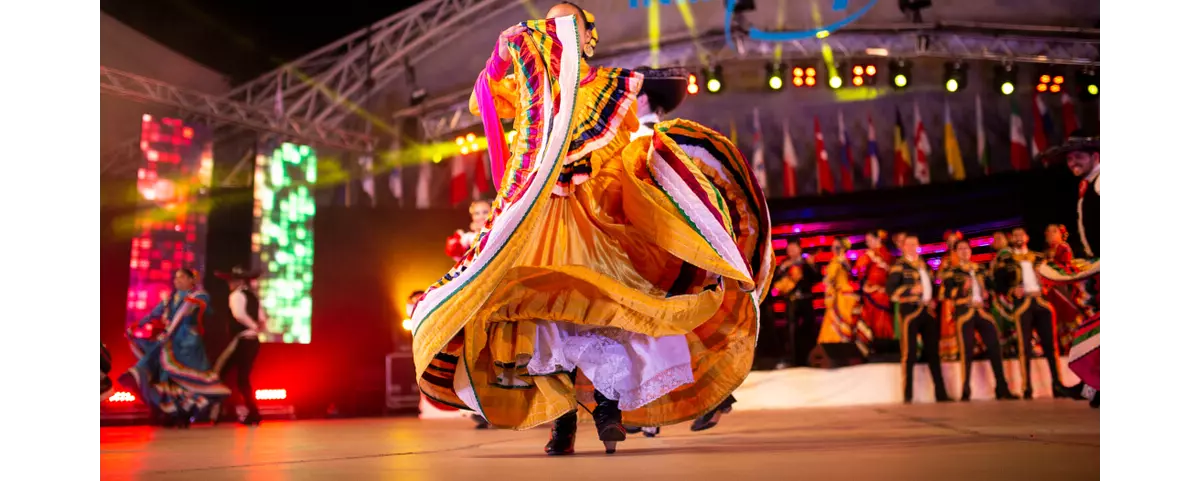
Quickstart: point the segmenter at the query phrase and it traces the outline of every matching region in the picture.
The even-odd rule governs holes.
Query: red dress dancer
[[[885,288],[889,270],[894,258],[882,242],[888,236],[884,230],[866,233],[867,248],[856,261],[854,270],[858,275],[861,288],[861,301],[862,320],[874,334],[875,339],[891,339],[895,338],[893,313],[890,300]]]
[[[953,314],[954,306],[949,303],[944,303],[938,307],[938,312],[942,335],[939,349],[939,353],[942,359],[956,359],[960,357],[958,340],[958,327]],[[958,265],[959,260],[955,251],[956,244],[964,239],[962,233],[957,231],[946,231],[943,237],[946,245],[946,253],[941,259],[937,269],[939,279],[951,272]],[[981,342],[975,345],[982,345]]]

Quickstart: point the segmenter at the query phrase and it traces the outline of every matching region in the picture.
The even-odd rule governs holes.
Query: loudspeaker
[[[867,361],[855,343],[824,343],[819,345],[810,352],[809,359],[809,365],[814,367],[825,368],[834,368],[850,366],[862,364]]]
[[[876,363],[879,362],[887,362],[896,363],[900,362],[900,341],[896,339],[874,339],[870,346],[870,354],[868,358],[868,362]]]

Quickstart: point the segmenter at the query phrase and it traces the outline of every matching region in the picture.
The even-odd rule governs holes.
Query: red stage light
[[[1048,75],[1044,74],[1040,76],[1040,83],[1050,83],[1051,79],[1052,78]]]
[[[866,74],[870,76],[874,76],[877,72],[876,67],[873,65],[868,65],[866,68]]]
[[[1056,93],[1060,92],[1061,88],[1061,86],[1057,84],[1050,86],[1050,90],[1052,93]]]
[[[188,139],[189,139],[193,138],[194,134],[194,130],[190,127],[185,127],[182,132],[182,134],[183,138]]]
[[[798,67],[794,67],[792,71],[793,75],[794,76],[798,77],[802,77],[804,75],[803,70],[802,68]]]
[[[856,65],[853,67],[853,71],[854,75],[858,76],[859,75],[863,75],[864,71],[864,67],[860,65]]]
[[[852,83],[856,86],[862,86],[863,84],[863,77],[859,76],[855,76],[854,78],[853,76]]]
[[[255,390],[255,400],[285,400],[287,397],[287,393],[285,389],[259,389]]]
[[[1045,92],[1047,89],[1047,85],[1043,83],[1042,84],[1038,84],[1037,89],[1040,92]]]
[[[805,84],[808,86],[815,86],[816,82],[815,77],[807,77],[805,80]]]
[[[1064,81],[1064,77],[1062,76],[1055,76],[1052,81],[1056,84],[1062,84]]]
[[[811,77],[815,77],[816,73],[815,68],[809,67],[806,71],[806,76]]]
[[[120,391],[115,393],[107,399],[108,402],[117,403],[131,402],[136,401],[136,397],[132,393],[124,391]]]
[[[793,84],[798,87],[803,86],[804,84],[804,79],[799,76],[795,76],[797,77],[793,77]]]

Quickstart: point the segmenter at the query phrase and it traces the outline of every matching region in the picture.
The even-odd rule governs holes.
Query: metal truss
[[[823,47],[828,46],[837,57],[868,56],[867,49],[886,49],[888,58],[916,58],[920,57],[1025,63],[1096,66],[1100,63],[1098,34],[1093,38],[1057,36],[1048,34],[1006,33],[989,30],[971,31],[941,30],[929,27],[915,28],[909,27],[899,29],[846,29],[824,39],[813,38],[783,42],[784,57],[789,59],[820,58]],[[660,66],[696,65],[701,58],[714,62],[729,60],[773,60],[776,43],[736,40],[736,49],[726,49],[724,34],[714,32],[694,40],[690,38],[664,42],[656,57]],[[436,139],[479,124],[479,119],[468,112],[469,89],[447,95],[428,103],[445,107],[420,109],[412,108],[396,112],[395,117],[419,117],[426,139]],[[645,43],[616,48],[617,53],[596,59],[597,64],[629,67],[652,64],[653,59]]]
[[[108,94],[137,101],[175,107],[186,112],[208,119],[215,124],[233,124],[265,132],[273,132],[301,142],[338,148],[354,151],[370,151],[374,142],[369,135],[279,116],[273,112],[236,102],[223,97],[194,91],[100,65],[100,89],[102,94]],[[102,157],[102,173],[132,159],[136,159],[140,153],[137,138],[123,143]]]
[[[511,0],[427,0],[283,66],[233,90],[228,95],[229,99],[261,109],[280,111],[284,117],[298,119],[316,125],[339,126],[351,115],[358,113],[362,104],[379,88],[386,87],[390,81],[406,74],[410,65],[433,53],[456,36],[471,31],[469,25],[485,21],[493,15],[521,3]]]

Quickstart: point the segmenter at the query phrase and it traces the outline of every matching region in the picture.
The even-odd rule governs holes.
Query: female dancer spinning
[[[129,328],[127,334],[138,362],[117,380],[124,386],[140,393],[142,400],[153,409],[165,414],[165,426],[188,428],[193,416],[205,412],[208,407],[230,395],[230,390],[220,382],[219,374],[212,370],[206,354],[202,335],[204,315],[210,315],[209,296],[196,285],[197,274],[188,268],[175,271],[173,291],[142,320]],[[145,335],[146,327],[160,323],[163,327],[161,331],[153,328],[150,335]]]
[[[547,454],[573,453],[577,401],[592,411],[599,437],[610,454],[626,435],[622,422],[636,426],[658,426],[690,420],[714,409],[743,381],[750,368],[757,332],[759,300],[771,277],[773,261],[765,201],[744,158],[726,138],[698,124],[680,120],[658,123],[652,136],[629,140],[638,127],[634,107],[642,76],[631,71],[587,66],[598,39],[592,15],[567,2],[551,9],[546,20],[531,20],[505,31],[477,84],[471,105],[483,118],[499,192],[483,232],[455,268],[427,291],[414,312],[414,350],[420,389],[433,400],[473,410],[497,427],[523,429],[555,421]],[[498,118],[513,117],[517,138],[506,146]]]

